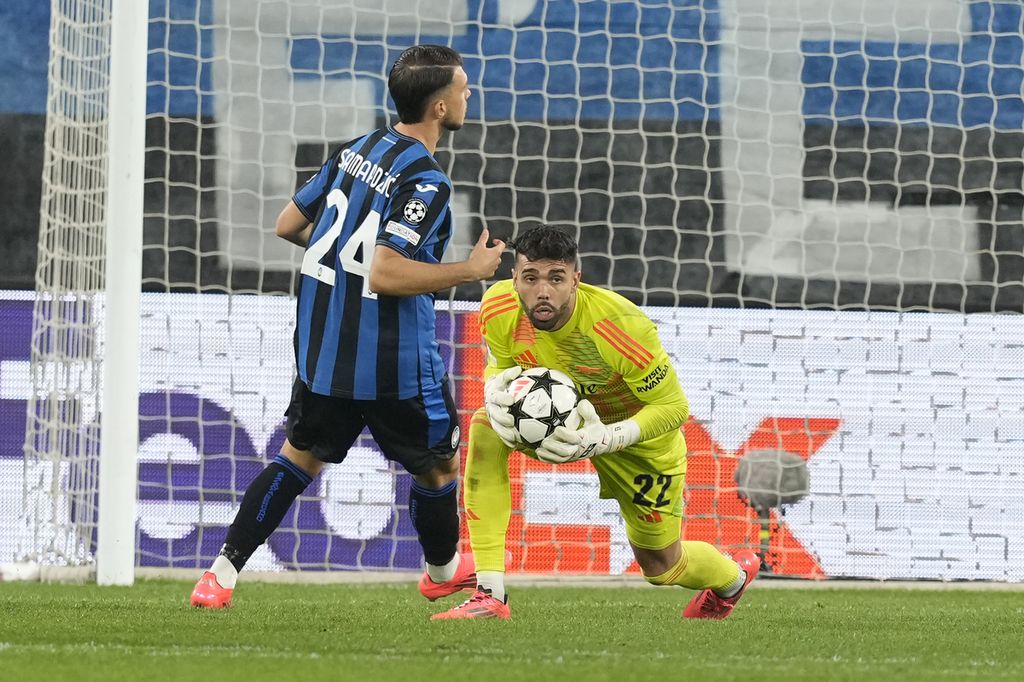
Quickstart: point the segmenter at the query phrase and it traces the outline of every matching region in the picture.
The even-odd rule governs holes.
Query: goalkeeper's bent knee
[[[653,576],[643,574],[644,579],[651,584],[657,586],[676,585],[680,576],[686,572],[688,560],[685,550],[680,552],[680,557],[674,565],[665,572],[661,574]]]
[[[731,584],[739,575],[739,566],[733,561],[725,557],[713,546],[707,543],[698,541],[682,541],[681,546],[681,554],[679,560],[665,573],[655,576],[644,575],[645,580],[654,585],[677,585],[693,589],[721,589]]]

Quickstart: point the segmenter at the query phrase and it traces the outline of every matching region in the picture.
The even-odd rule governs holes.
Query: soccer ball
[[[559,426],[563,425],[574,429],[579,427],[580,419],[576,411],[579,395],[570,377],[558,370],[539,367],[525,370],[508,388],[515,401],[509,408],[520,441],[534,449]]]

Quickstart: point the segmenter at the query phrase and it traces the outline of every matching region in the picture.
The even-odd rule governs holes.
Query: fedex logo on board
[[[142,391],[139,402],[139,564],[176,567],[202,566],[217,554],[246,486],[280,449],[284,439],[283,418],[292,369],[287,330],[294,306],[285,299],[235,301],[236,311],[226,308],[226,297],[162,297],[169,305],[146,295],[143,339],[150,346],[142,361]],[[251,565],[258,569],[322,569],[326,568],[419,569],[421,554],[406,508],[410,477],[385,461],[371,439],[364,435],[342,465],[327,468],[295,505]],[[517,570],[532,572],[569,571],[616,573],[630,569],[618,510],[597,499],[596,474],[584,463],[553,468],[525,457],[511,458],[515,514],[509,536]],[[28,370],[32,301],[27,298],[0,305],[8,334],[0,348],[0,413],[11,437],[0,452],[0,478],[20,477],[25,413],[29,391]],[[747,446],[731,453],[717,445],[704,428],[693,421],[685,427],[690,446],[691,502],[698,509],[711,497],[748,521],[754,518],[735,494],[731,471]],[[468,349],[455,358],[461,414],[470,415],[483,399],[478,362],[475,314],[438,315],[439,334]],[[827,430],[830,425],[791,419],[795,430],[790,436],[764,430],[751,436],[749,448],[776,437],[780,446],[810,456],[825,438],[799,437],[807,427]],[[233,352],[239,368],[277,356],[273,365],[265,366],[265,395],[250,394],[237,380],[233,391],[225,390],[235,375],[223,360]],[[812,575],[818,568],[813,558],[792,559],[798,541],[782,533],[777,553],[779,572]],[[281,341],[265,340],[262,350],[230,351],[254,335],[245,327],[273,319]],[[748,544],[754,527],[749,521],[745,530],[733,523],[726,540],[731,544]],[[209,354],[205,360],[192,335],[179,339],[178,332],[198,329]],[[687,536],[717,532],[697,515]],[[94,503],[70,506],[68,522],[96,507]],[[95,471],[64,470],[69,480],[87,480]],[[175,310],[207,308],[187,321],[174,316]],[[93,412],[85,429],[98,430],[99,420]],[[584,552],[579,538],[586,536],[594,546]],[[3,485],[2,489],[21,491],[21,485]],[[21,506],[12,495],[9,506]]]

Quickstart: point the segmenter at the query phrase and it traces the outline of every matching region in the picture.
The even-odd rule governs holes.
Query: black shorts
[[[460,436],[457,414],[446,377],[439,386],[431,391],[409,399],[358,400],[314,394],[298,377],[293,385],[291,401],[286,411],[286,433],[289,441],[296,449],[310,451],[320,461],[332,463],[342,462],[359,434],[367,427],[386,458],[399,463],[411,474],[423,474],[435,468],[439,461],[448,460],[458,451]]]

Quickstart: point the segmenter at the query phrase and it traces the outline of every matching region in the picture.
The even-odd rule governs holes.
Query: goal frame
[[[103,373],[101,408],[102,431],[100,448],[96,580],[99,585],[132,585],[135,577],[136,534],[135,527],[136,512],[139,376],[139,319],[142,270],[144,174],[149,3],[114,1],[111,8],[110,86],[108,116],[108,161],[105,226],[106,240]]]

